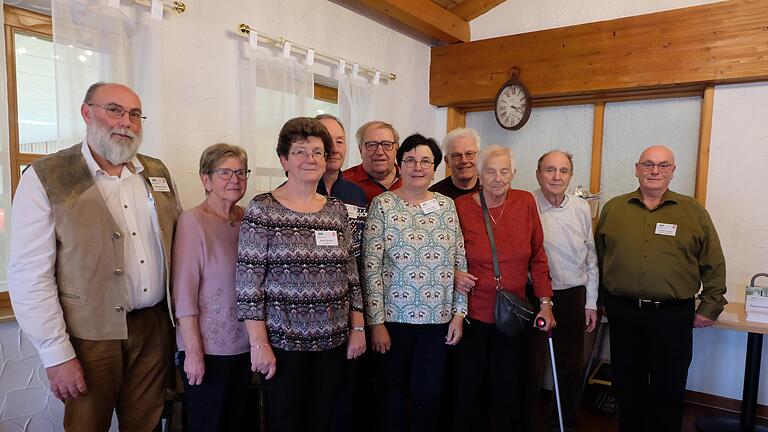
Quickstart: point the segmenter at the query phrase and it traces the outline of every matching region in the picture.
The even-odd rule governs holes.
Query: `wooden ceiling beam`
[[[585,96],[609,92],[621,92],[663,88],[673,89],[681,86],[768,81],[768,0],[733,0],[662,12],[547,30],[432,48],[430,72],[430,103],[439,106],[477,106],[492,102],[501,84],[508,79],[508,71],[515,65],[522,71],[520,77],[535,101],[566,96]]]
[[[361,0],[360,3],[385,14],[421,33],[435,39],[449,43],[467,42],[471,40],[469,23],[429,0]]]
[[[506,0],[464,0],[456,6],[448,10],[460,18],[468,22],[482,15],[505,1]]]

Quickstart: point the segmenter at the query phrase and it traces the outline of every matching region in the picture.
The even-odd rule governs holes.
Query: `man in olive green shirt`
[[[635,174],[639,181],[639,190],[616,197],[605,204],[596,230],[595,241],[600,270],[600,297],[610,321],[610,336],[613,382],[619,409],[619,427],[621,431],[679,431],[682,423],[684,393],[688,369],[692,356],[692,329],[711,326],[726,304],[725,263],[718,236],[707,211],[692,198],[668,190],[675,170],[674,154],[667,147],[653,146],[643,152],[635,166]],[[695,309],[694,298],[700,289],[700,305]]]

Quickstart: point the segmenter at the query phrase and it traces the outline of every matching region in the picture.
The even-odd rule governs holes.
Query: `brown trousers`
[[[161,417],[172,364],[172,331],[167,312],[160,304],[153,307],[130,312],[127,316],[128,338],[124,340],[103,340],[97,341],[71,338],[76,355],[83,369],[88,393],[75,400],[71,400],[65,403],[64,427],[66,431],[89,432],[106,432],[110,428],[113,410],[116,410],[120,431],[131,432],[154,431]]]

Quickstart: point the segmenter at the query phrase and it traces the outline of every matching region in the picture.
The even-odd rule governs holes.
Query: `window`
[[[10,148],[12,190],[15,190],[24,167],[40,157],[60,149],[57,143],[56,100],[51,17],[17,8],[6,6],[4,10],[7,61],[8,87],[9,144]]]
[[[10,207],[10,198],[18,183],[22,170],[32,162],[51,151],[55,151],[56,129],[56,117],[55,86],[53,78],[53,53],[51,21],[50,17],[10,6],[3,6],[4,36],[7,70],[7,88],[8,104],[7,108],[8,116],[8,148],[0,149],[0,154],[7,151],[10,159],[10,168],[1,172],[8,177],[0,178],[0,259],[0,306],[8,305],[6,272],[7,255],[9,240],[8,236]],[[5,184],[10,176],[11,190],[6,190]]]

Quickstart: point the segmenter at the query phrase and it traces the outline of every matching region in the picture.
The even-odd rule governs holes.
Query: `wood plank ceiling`
[[[359,3],[372,10],[385,14],[403,24],[417,33],[447,44],[466,42],[471,40],[469,21],[483,14],[506,0],[360,0]]]

